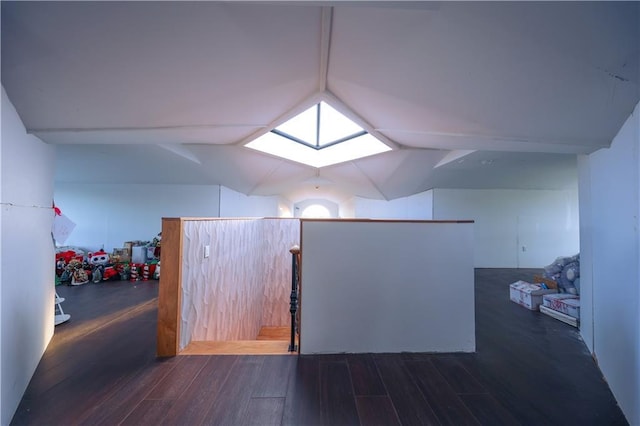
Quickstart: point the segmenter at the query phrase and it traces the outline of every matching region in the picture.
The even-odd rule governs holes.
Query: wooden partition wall
[[[163,218],[162,223],[161,277],[160,278],[158,302],[157,349],[157,356],[166,357],[176,356],[179,352],[181,290],[182,268],[182,226],[183,218]]]

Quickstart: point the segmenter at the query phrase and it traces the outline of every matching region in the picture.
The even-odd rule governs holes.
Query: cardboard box
[[[131,261],[136,264],[141,264],[146,263],[147,259],[147,247],[141,246],[133,246],[132,249]]]
[[[541,304],[540,308],[540,312],[575,327],[579,327],[579,320],[575,318],[555,310],[549,308]]]
[[[548,294],[557,293],[557,289],[544,289],[539,285],[530,283],[523,281],[519,281],[510,285],[510,300],[530,310],[537,311],[543,302],[543,295]]]
[[[548,288],[553,289],[558,289],[558,285],[556,281],[551,279],[549,279],[539,275],[534,275],[534,283],[544,283]]]
[[[570,294],[562,293],[564,294],[548,294],[543,296],[543,306],[570,316],[577,319],[580,319],[580,300],[579,296]]]
[[[129,250],[125,248],[114,248],[112,254],[112,260],[115,262],[130,262],[131,258]]]

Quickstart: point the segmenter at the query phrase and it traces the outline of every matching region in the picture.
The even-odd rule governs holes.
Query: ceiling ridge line
[[[309,107],[322,100],[322,92],[315,91],[304,98],[294,106],[278,116],[268,124],[253,132],[248,136],[230,144],[236,146],[243,146],[248,143],[269,132],[284,122],[302,112]]]
[[[246,194],[247,196],[251,196],[254,192],[260,185],[264,184],[266,180],[267,180],[276,173],[276,171],[280,169],[283,163],[284,162],[280,161],[268,172],[260,179],[254,184]]]
[[[353,121],[377,139],[389,147],[393,150],[399,149],[401,145],[380,132],[370,123],[340,98],[328,89],[323,92],[323,97],[328,103],[333,105],[341,113]],[[348,111],[348,114],[344,111]]]
[[[584,138],[580,140],[569,140],[565,138],[533,138],[522,136],[503,136],[487,134],[468,133],[443,132],[424,130],[410,130],[387,128],[375,128],[374,130],[378,132],[396,132],[409,134],[433,136],[440,136],[458,138],[472,138],[491,139],[498,141],[521,143],[542,143],[558,145],[579,146],[583,146]],[[590,145],[599,146],[603,142],[599,139],[589,139]]]
[[[257,128],[263,128],[268,127],[268,125],[260,124],[246,124],[238,123],[236,124],[223,124],[201,125],[186,125],[164,126],[138,126],[116,127],[75,128],[27,128],[26,132],[30,134],[37,133],[51,133],[74,132],[78,133],[85,132],[94,132],[98,131],[102,132],[133,131],[167,130],[192,129],[205,129],[228,128],[248,127]]]
[[[381,189],[360,166],[355,161],[351,161],[351,162],[364,176],[375,189],[381,194],[385,201],[390,201],[390,199]]]
[[[333,16],[333,6],[322,6],[321,27],[320,50],[319,90],[320,92],[324,92],[327,88],[327,83],[329,67],[329,59],[331,47]]]

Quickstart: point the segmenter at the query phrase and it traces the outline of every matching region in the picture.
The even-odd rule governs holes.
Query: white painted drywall
[[[591,190],[591,180],[590,161],[588,155],[579,155],[578,160],[579,198],[580,228],[580,296],[581,300],[580,305],[580,332],[585,343],[589,350],[593,353],[594,348],[593,323],[593,241],[592,242],[593,230],[591,224],[593,222],[591,208],[592,203]]]
[[[640,218],[640,103],[613,140],[610,148],[597,151],[579,163],[581,195],[588,194],[589,199],[581,201],[582,233],[591,236],[581,241],[581,250],[588,257],[581,262],[581,273],[586,279],[581,278],[582,299],[591,300],[592,307],[581,308],[581,315],[591,314],[591,322],[582,323],[581,332],[587,342],[592,341],[591,348],[611,389],[630,424],[640,425]]]
[[[433,189],[433,220],[475,220],[475,267],[540,268],[552,263],[557,256],[571,256],[579,252],[579,234],[578,190],[491,190]]]
[[[388,201],[382,200],[367,199],[360,197],[354,197],[354,213],[356,218],[391,219],[420,220],[429,220],[433,218],[433,191],[429,190],[421,193]]]
[[[293,218],[293,203],[288,199],[284,197],[280,196],[278,199],[278,212],[277,217],[284,218]]]
[[[340,218],[355,218],[355,197],[349,197],[339,203],[339,211],[338,213]]]
[[[26,134],[25,128],[3,88],[1,104],[1,181],[0,204],[2,212],[0,218],[2,255],[0,261],[1,325],[0,330],[0,391],[1,401],[0,424],[8,425],[39,362],[53,334],[54,328],[54,306],[55,288],[54,249],[51,233],[53,217],[52,203],[55,153],[53,147],[44,143],[34,136]]]
[[[102,247],[109,252],[114,248],[123,247],[123,242],[135,240],[150,241],[161,231],[161,217],[218,217],[220,208],[218,185],[193,185],[99,184],[55,183],[55,201],[64,214],[77,224],[66,243],[70,246],[76,246],[90,250],[95,250]]]
[[[279,217],[279,198],[275,196],[268,197],[266,196],[249,196],[225,187],[221,185],[220,190],[220,217]]]
[[[0,325],[0,425],[5,425],[4,418],[5,420],[4,407],[2,396],[2,389],[4,386],[2,371],[3,370],[2,353],[3,333],[2,335],[1,322]],[[0,321],[4,322],[4,318],[2,315],[2,293],[3,283],[2,278],[3,274],[2,259],[3,259],[2,252],[2,247],[3,239],[0,233],[0,236]],[[1,171],[3,154],[2,121],[0,119],[0,203],[3,203],[2,179],[2,175]],[[4,205],[0,204],[0,232],[2,229]],[[2,86],[1,102],[2,102],[1,107],[3,111],[5,107],[5,100],[6,94]]]
[[[302,220],[301,353],[379,352],[475,352],[474,277],[472,260],[473,240],[473,224],[363,221],[312,221]]]
[[[329,212],[330,218],[339,218],[339,205],[332,201],[325,199],[318,199],[310,198],[294,203],[294,217],[298,218],[303,216],[304,213],[307,208],[314,205],[318,205],[324,207]]]

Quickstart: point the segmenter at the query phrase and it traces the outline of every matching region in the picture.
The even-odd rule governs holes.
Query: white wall
[[[98,184],[56,183],[55,188],[55,204],[77,225],[65,244],[95,250],[102,247],[109,252],[114,248],[122,247],[125,241],[137,240],[150,241],[161,231],[161,217],[218,217],[220,210],[220,187],[216,185],[173,185],[119,184]]]
[[[294,217],[302,217],[305,212],[305,209],[313,205],[318,205],[324,207],[328,211],[331,218],[338,218],[340,213],[339,212],[340,209],[338,204],[332,201],[325,199],[318,199],[310,198],[294,203]]]
[[[351,197],[344,200],[339,203],[339,210],[338,214],[340,218],[352,218],[356,217],[355,212],[355,197]]]
[[[579,161],[580,179],[580,192],[581,234],[588,237],[581,240],[581,298],[585,303],[581,304],[581,332],[585,341],[594,354],[611,389],[630,424],[640,425],[640,193],[640,103],[614,139],[610,148],[600,150]]]
[[[52,203],[55,153],[53,147],[45,144],[37,138],[27,134],[21,121],[3,88],[1,104],[1,134],[0,201],[1,205],[0,242],[2,249],[0,260],[0,298],[1,302],[0,355],[0,424],[8,425],[49,341],[53,335],[54,323],[54,303],[55,290],[54,249],[51,234],[53,216]]]
[[[433,220],[475,220],[475,267],[536,268],[543,267],[553,262],[556,257],[575,255],[579,249],[578,190],[489,190],[433,189]]]
[[[369,199],[358,197],[354,197],[354,216],[358,218],[389,219],[420,220],[429,220],[433,218],[433,191],[429,190],[421,193],[388,201]]]
[[[288,199],[284,197],[279,197],[278,200],[278,213],[277,217],[286,218],[292,218],[293,216],[293,203]]]
[[[377,352],[475,352],[474,279],[472,257],[473,223],[390,222],[386,221],[324,221],[302,220],[301,248],[302,254],[301,281],[301,353]]]
[[[220,188],[220,217],[278,217],[280,204],[281,200],[275,196],[270,197],[262,196],[249,196],[222,186]]]

